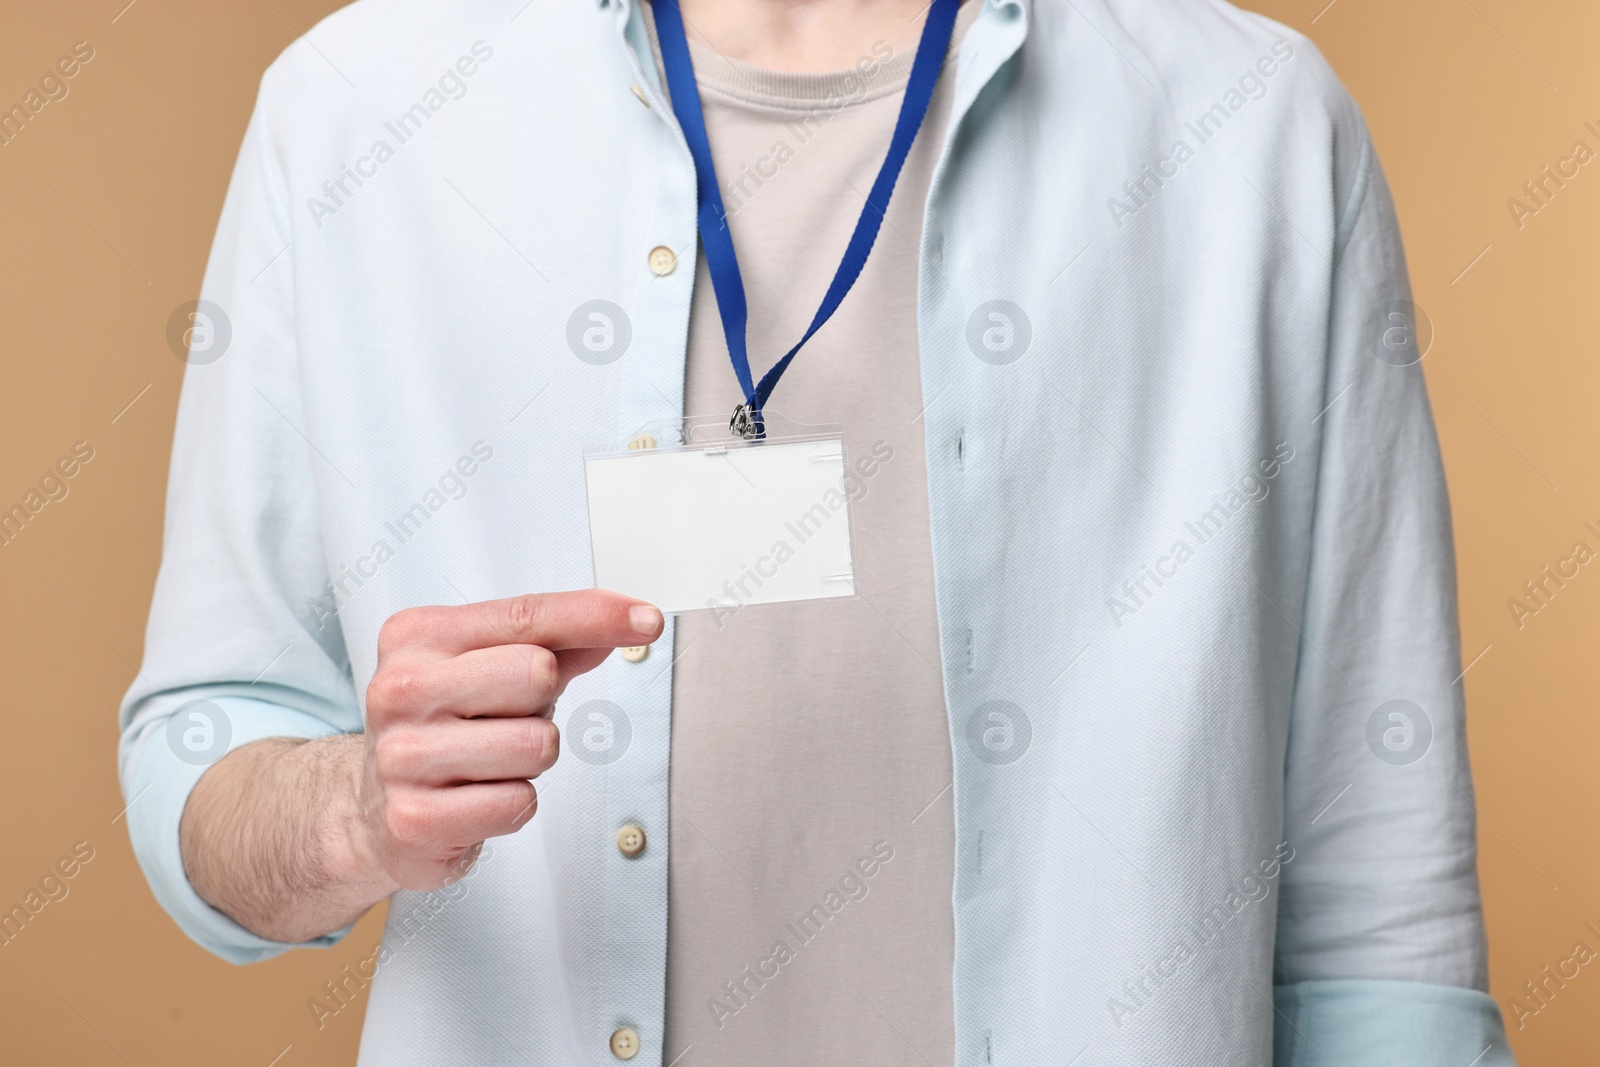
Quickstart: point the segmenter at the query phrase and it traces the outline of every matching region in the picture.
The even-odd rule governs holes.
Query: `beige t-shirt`
[[[843,424],[849,461],[876,460],[851,506],[857,598],[747,607],[719,622],[703,612],[678,618],[673,696],[666,1061],[682,1067],[746,1067],[753,1063],[926,1067],[953,1063],[951,742],[943,695],[932,573],[916,310],[923,205],[951,109],[952,52],[867,264],[841,308],[799,354],[772,396],[767,410],[801,422]],[[757,379],[803,334],[832,278],[889,144],[915,50],[867,45],[858,69],[836,75],[776,73],[727,60],[708,46],[691,42],[705,119],[749,304],[748,350]],[[685,412],[725,417],[742,398],[728,355],[712,287],[702,256],[690,316]],[[966,4],[956,28],[963,33],[980,5]]]

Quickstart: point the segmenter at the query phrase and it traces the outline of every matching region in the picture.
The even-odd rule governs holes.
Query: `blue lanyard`
[[[696,165],[698,226],[730,357],[745,399],[736,409],[729,428],[741,437],[758,438],[764,434],[761,410],[799,350],[835,312],[863,270],[879,231],[901,169],[925,117],[953,31],[960,0],[933,0],[919,43],[890,145],[835,275],[805,335],[756,384],[750,367],[747,348],[748,304],[718,184],[678,0],[654,0],[654,14],[671,103]]]

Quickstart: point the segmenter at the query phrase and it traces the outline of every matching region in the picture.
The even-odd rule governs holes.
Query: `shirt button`
[[[645,834],[641,827],[630,824],[622,827],[617,831],[616,840],[617,846],[624,855],[630,857],[638,855],[644,849],[646,842]]]
[[[656,438],[652,434],[644,433],[638,436],[628,443],[628,450],[646,450],[655,448],[658,443]]]
[[[637,84],[630,86],[630,90],[641,103],[648,108],[650,104],[649,100],[643,88]]]
[[[657,246],[650,251],[648,258],[649,268],[658,276],[665,276],[672,273],[676,265],[676,256],[672,249],[665,246]]]
[[[611,1035],[610,1042],[611,1051],[618,1059],[627,1060],[633,1058],[639,1050],[639,1040],[637,1032],[631,1028],[625,1027],[617,1030]]]
[[[649,646],[630,646],[621,648],[620,652],[622,656],[626,661],[634,663],[641,662],[646,659],[649,653]]]

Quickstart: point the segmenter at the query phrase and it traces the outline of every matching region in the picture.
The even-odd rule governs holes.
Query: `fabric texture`
[[[1311,1067],[1316,1064],[1357,1065],[1364,1067],[1402,1067],[1417,1063],[1511,1063],[1498,1007],[1488,995],[1477,990],[1379,981],[1321,980],[1280,988],[1275,995],[1280,1018],[1275,1037],[1275,1067]]]
[[[1403,348],[1407,285],[1394,210],[1359,113],[1308,40],[1219,2],[985,0],[959,45],[939,153],[923,204],[915,304],[938,663],[951,754],[954,1063],[1293,1064],[1292,1020],[1330,1063],[1463,1067],[1456,1044],[1426,1036],[1484,1037],[1479,1067],[1511,1064],[1486,980],[1445,486],[1421,371]],[[251,937],[192,895],[177,847],[178,818],[199,764],[184,739],[196,699],[217,709],[207,759],[258,736],[359,730],[379,625],[396,609],[590,585],[581,453],[682,413],[697,261],[693,168],[660,90],[641,13],[629,2],[363,0],[317,25],[266,72],[201,290],[232,324],[227,350],[188,367],[175,438],[166,537],[142,666],[123,705],[122,775],[131,838],[158,897],[201,945],[240,962],[288,949]],[[493,841],[464,892],[396,895],[367,1009],[362,1064],[610,1064],[613,1030],[636,1029],[640,1063],[693,1065],[693,1051],[665,1048],[669,851],[685,842],[671,810],[672,626],[647,660],[610,659],[563,698],[564,757],[541,781],[541,813],[517,835]],[[620,825],[644,826],[650,845],[629,859],[614,844]],[[608,741],[575,756],[597,715]],[[793,1063],[775,1047],[754,1062]]]

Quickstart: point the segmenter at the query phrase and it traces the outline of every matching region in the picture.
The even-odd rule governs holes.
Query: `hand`
[[[367,718],[358,810],[350,848],[354,879],[371,882],[380,874],[399,887],[424,892],[460,879],[475,860],[486,838],[517,832],[534,815],[538,798],[532,780],[554,764],[559,750],[558,731],[550,712],[571,678],[597,667],[614,648],[652,643],[665,626],[661,612],[649,604],[601,589],[562,593],[529,595],[456,607],[419,607],[395,613],[379,631],[377,668],[367,691]]]

